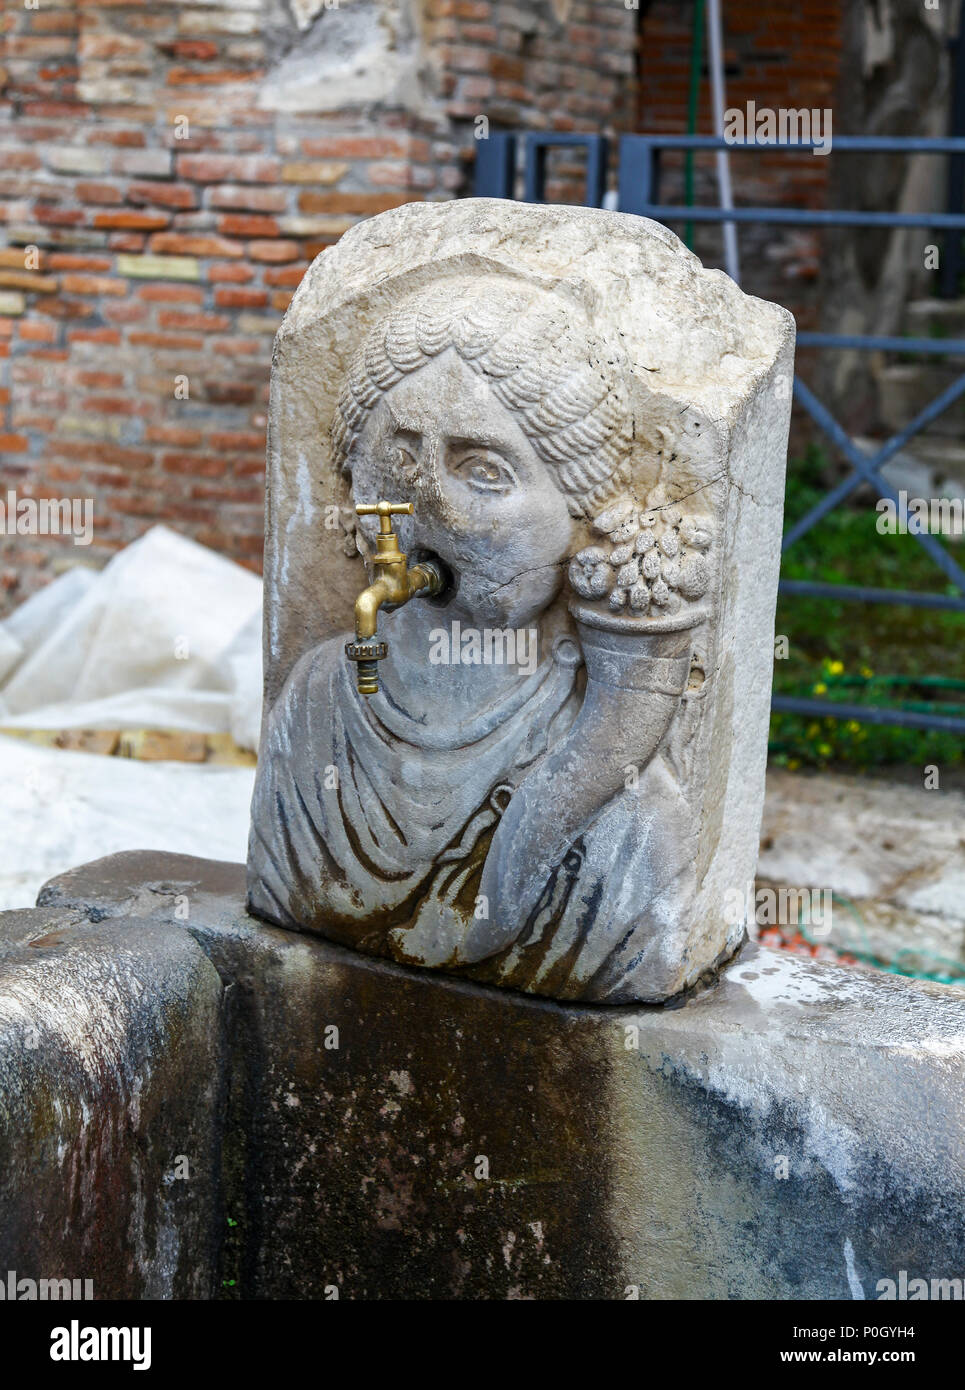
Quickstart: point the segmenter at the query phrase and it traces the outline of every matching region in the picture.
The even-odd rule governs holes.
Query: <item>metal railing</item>
[[[816,142],[731,141],[712,136],[628,135],[619,138],[617,206],[620,210],[663,222],[773,224],[825,227],[923,228],[946,231],[949,243],[965,234],[965,212],[892,212],[774,207],[723,208],[660,203],[661,151],[810,151],[819,147]],[[793,386],[795,399],[851,465],[851,472],[784,533],[784,552],[865,482],[893,503],[897,519],[907,521],[900,496],[880,473],[885,464],[965,393],[965,371],[907,425],[867,456],[797,374]],[[520,155],[523,167],[524,201],[543,201],[546,183],[546,152],[552,145],[582,148],[586,155],[586,205],[603,205],[610,144],[602,135],[497,132],[480,142],[476,167],[476,195],[514,198]],[[932,535],[908,528],[959,594],[955,595],[781,579],[780,592],[834,600],[892,604],[965,613],[965,572]],[[836,701],[774,695],[774,711],[965,734],[965,716],[937,712],[842,704]],[[799,332],[796,340],[801,347],[965,356],[965,340]],[[965,157],[965,138],[834,137],[833,150],[849,153],[940,154]]]

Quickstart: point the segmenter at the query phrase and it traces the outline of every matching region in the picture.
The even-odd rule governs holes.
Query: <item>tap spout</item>
[[[360,593],[355,602],[355,631],[356,641],[361,642],[374,638],[376,634],[379,609],[387,602],[391,602],[389,587],[381,577]]]
[[[370,696],[379,690],[378,662],[388,654],[387,642],[377,640],[378,613],[383,606],[400,606],[419,594],[434,595],[442,590],[444,582],[440,568],[431,561],[422,562],[409,569],[406,555],[399,550],[391,519],[393,513],[404,512],[412,514],[412,504],[395,504],[382,501],[376,504],[360,504],[356,509],[359,514],[377,514],[380,518],[380,530],[376,538],[377,552],[373,559],[379,576],[360,593],[355,602],[355,641],[346,645],[346,656],[357,664],[357,687],[360,693]]]

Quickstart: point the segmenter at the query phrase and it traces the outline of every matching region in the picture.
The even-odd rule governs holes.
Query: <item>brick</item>
[[[220,50],[218,44],[209,40],[191,39],[184,39],[161,45],[165,52],[176,58],[188,61],[210,61],[215,59],[219,56]]]
[[[526,64],[522,58],[517,57],[497,52],[493,52],[488,55],[488,68],[490,75],[497,79],[501,79],[521,82],[525,80]],[[630,60],[632,63],[632,54],[628,54]]]
[[[106,172],[106,157],[101,151],[80,146],[66,146],[62,147],[48,147],[44,152],[44,159],[49,168],[55,172],[67,174],[97,174]]]
[[[201,454],[187,454],[167,453],[162,456],[161,465],[166,472],[211,477],[224,475],[226,468],[224,460],[216,456]]]
[[[300,283],[309,266],[305,263],[300,263],[296,265],[289,265],[279,268],[267,269],[264,274],[264,280],[267,285],[295,288]]]
[[[32,13],[30,21],[31,29],[36,32],[75,33],[79,26],[79,18],[74,14],[64,10],[55,10],[49,13],[37,12]]]
[[[204,339],[187,335],[177,335],[152,332],[131,332],[128,339],[132,346],[144,346],[162,350],[183,351],[198,351],[204,346]]]
[[[82,328],[68,331],[67,337],[68,343],[83,342],[105,346],[118,346],[122,340],[119,330],[104,328]]]
[[[256,240],[248,243],[248,254],[250,259],[261,262],[281,263],[301,259],[301,250],[297,242],[288,240],[268,241]]]
[[[241,71],[223,70],[215,71],[173,67],[167,71],[166,85],[184,87],[241,84],[251,81],[257,81],[264,77],[264,72],[256,70]]]
[[[29,119],[38,118],[42,119],[47,118],[55,119],[60,118],[75,120],[82,118],[89,113],[89,109],[84,103],[69,101],[28,101],[23,104],[23,115]]]
[[[120,255],[117,260],[117,269],[119,274],[129,277],[186,281],[195,281],[200,279],[200,268],[196,258],[188,256],[167,256],[147,254],[138,256]]]
[[[110,235],[108,244],[110,249],[116,252],[133,253],[139,253],[144,250],[146,238],[143,233],[113,231]]]
[[[131,149],[118,151],[112,158],[112,169],[114,173],[141,178],[171,178],[173,164],[173,157],[171,151],[162,149]]]
[[[68,209],[35,205],[33,209],[33,216],[39,223],[56,226],[75,226],[85,221],[85,211],[78,209]]]
[[[180,426],[165,426],[146,426],[144,432],[144,442],[177,446],[181,448],[190,448],[201,444],[202,438],[201,430]]]
[[[19,324],[19,337],[25,341],[51,343],[56,341],[58,334],[57,325],[34,321],[25,321]]]
[[[0,316],[7,316],[14,317],[23,314],[26,308],[26,302],[23,294],[13,291],[0,291]]]
[[[353,192],[319,193],[304,190],[298,197],[299,210],[306,214],[344,213],[369,216],[416,200],[411,193],[373,193]]]
[[[129,396],[119,397],[102,397],[92,396],[85,399],[83,403],[83,410],[94,413],[110,415],[133,416],[142,415],[153,408],[150,404],[133,399]]]
[[[203,391],[207,400],[213,403],[242,405],[253,403],[255,396],[255,387],[250,384],[235,382],[209,382],[203,382]]]
[[[265,431],[239,431],[217,431],[210,434],[208,440],[209,447],[222,451],[230,452],[239,451],[261,451],[260,460],[263,466],[266,441]]]
[[[262,308],[268,306],[268,291],[246,288],[231,287],[215,290],[214,301],[216,306],[226,308]]]
[[[48,229],[36,224],[28,226],[9,224],[7,233],[8,239],[11,243],[25,246],[100,249],[104,247],[107,237],[107,233],[72,229]]]
[[[250,185],[224,184],[211,187],[208,193],[208,203],[212,208],[271,213],[283,212],[288,204],[287,190]]]
[[[78,200],[86,204],[99,204],[116,205],[123,202],[124,198],[120,189],[110,184],[91,182],[80,182],[75,185],[75,193]]]
[[[244,334],[259,334],[274,335],[278,328],[280,321],[280,316],[264,317],[246,314],[239,315],[237,327]]]
[[[35,170],[41,168],[41,162],[37,154],[30,150],[3,145],[0,149],[0,166],[9,171],[15,170]]]
[[[223,315],[172,311],[161,311],[157,317],[160,328],[171,328],[206,333],[222,331],[229,327],[231,320]]]
[[[112,418],[107,418],[90,415],[62,415],[58,421],[58,432],[64,434],[81,435],[95,438],[99,440],[115,441],[119,440],[123,426],[123,421]]]
[[[275,218],[259,215],[231,213],[218,218],[217,229],[219,233],[230,236],[253,237],[276,237],[280,231]]]
[[[94,31],[87,27],[82,32],[78,46],[79,56],[90,59],[130,58],[148,56],[148,47],[144,40],[116,30],[100,32]]]
[[[215,236],[193,235],[186,233],[171,232],[158,234],[152,237],[150,247],[152,253],[181,255],[199,257],[241,257],[244,253],[242,244]]]
[[[16,247],[0,248],[0,267],[21,270],[27,269],[27,248]],[[37,252],[37,269],[43,269],[46,261],[46,254],[42,252]]]
[[[88,132],[88,141],[93,144],[105,144],[112,147],[130,149],[145,147],[146,142],[143,131],[135,129],[95,129]]]
[[[254,271],[248,266],[239,262],[229,262],[227,263],[214,263],[209,266],[207,272],[207,278],[213,283],[224,283],[241,284],[250,282],[254,277]]]
[[[301,150],[307,156],[318,156],[329,159],[376,159],[407,156],[409,149],[408,140],[390,137],[352,136],[310,138],[301,140]]]
[[[99,229],[123,229],[149,231],[154,231],[168,226],[170,222],[170,214],[158,212],[141,212],[126,210],[101,212],[94,215],[94,226]]]
[[[289,306],[294,296],[293,292],[280,290],[272,293],[271,298],[271,307],[283,314]]]
[[[171,303],[189,303],[199,305],[203,302],[204,293],[201,289],[191,285],[173,284],[164,284],[158,285],[151,284],[140,287],[138,293],[140,298],[150,302]]]
[[[92,317],[95,311],[92,306],[77,300],[66,300],[60,297],[53,297],[39,300],[34,307],[34,312],[65,320]]]
[[[0,286],[43,294],[56,293],[59,287],[58,277],[37,275],[26,271],[6,270],[0,270]]]
[[[106,276],[94,276],[72,273],[63,275],[62,286],[65,293],[84,295],[126,296],[130,287],[125,279]]]
[[[349,170],[349,164],[330,161],[295,161],[283,165],[280,176],[284,182],[329,185],[337,183]]]
[[[74,40],[69,36],[50,36],[12,35],[7,38],[5,48],[7,57],[21,57],[37,59],[64,57],[70,56],[74,47]]]
[[[350,217],[301,216],[297,217],[279,219],[279,227],[282,232],[290,236],[306,238],[313,237],[337,239],[354,224],[354,219]],[[306,255],[308,254],[307,248],[303,248]]]
[[[409,164],[398,162],[389,162],[379,163],[373,162],[368,166],[366,171],[368,180],[373,186],[401,188],[411,186],[413,182],[414,168]],[[430,187],[435,179],[435,170],[430,170]]]
[[[225,34],[229,35],[250,34],[258,32],[261,19],[257,13],[246,13],[240,10],[224,10],[216,13],[210,10],[196,11],[182,7],[178,17],[178,30],[183,33],[198,34]]]
[[[27,452],[30,447],[29,439],[22,434],[12,433],[0,433],[0,453],[10,453]]]
[[[78,371],[71,374],[71,380],[82,386],[92,389],[115,389],[123,386],[124,379],[122,374],[118,373],[87,371]]]
[[[46,259],[47,267],[53,271],[69,270],[98,272],[107,271],[113,267],[110,258],[104,257],[88,256],[63,252],[50,252]]]
[[[177,171],[180,178],[205,183],[277,183],[282,165],[279,160],[260,156],[238,156],[207,154],[179,154],[177,161]]]
[[[189,185],[179,184],[170,184],[156,181],[143,183],[132,183],[127,190],[127,201],[137,204],[152,204],[179,210],[192,209],[198,206],[198,191]]]
[[[59,454],[67,459],[117,465],[126,469],[140,469],[150,467],[153,462],[153,456],[150,452],[139,450],[107,442],[102,443],[66,440],[58,442],[57,449]]]

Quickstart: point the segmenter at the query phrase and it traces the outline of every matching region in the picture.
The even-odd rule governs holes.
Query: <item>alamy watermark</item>
[[[828,937],[832,929],[832,906],[833,892],[829,889],[806,889],[758,887],[751,880],[743,891],[738,887],[726,891],[725,898],[725,918],[736,925],[753,922],[760,926],[809,926],[814,937]]]
[[[823,109],[758,107],[751,99],[744,109],[730,108],[724,113],[723,138],[727,144],[777,145],[812,144],[812,154],[821,156],[828,155],[832,148],[832,109]]]
[[[875,1285],[878,1301],[965,1301],[965,1281],[961,1278],[942,1278],[934,1277],[929,1280],[919,1277],[910,1277],[907,1270],[898,1270],[898,1279],[880,1278]]]
[[[449,628],[435,628],[430,631],[429,663],[435,665],[490,665],[515,667],[523,675],[533,675],[537,666],[538,629],[530,629],[462,627],[459,621],[453,621]]]
[[[16,1271],[7,1271],[5,1278],[0,1276],[0,1301],[90,1301],[94,1299],[94,1285],[91,1279],[18,1278]]]
[[[881,498],[876,505],[878,516],[876,527],[877,533],[886,535],[925,534],[961,537],[965,528],[965,502],[961,497],[951,498],[909,498],[907,491],[903,489],[898,494],[897,504],[892,498]]]
[[[90,545],[93,538],[93,517],[94,503],[92,498],[68,499],[20,497],[11,489],[4,495],[0,494],[0,535],[15,536],[72,536],[75,545]]]

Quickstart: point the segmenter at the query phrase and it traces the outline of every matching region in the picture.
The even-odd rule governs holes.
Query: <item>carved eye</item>
[[[454,472],[468,484],[477,490],[495,492],[508,492],[518,486],[518,480],[515,473],[502,457],[491,451],[476,450],[459,459],[454,468]]]
[[[401,476],[411,476],[418,468],[418,461],[406,446],[397,445],[395,452],[395,465]]]

